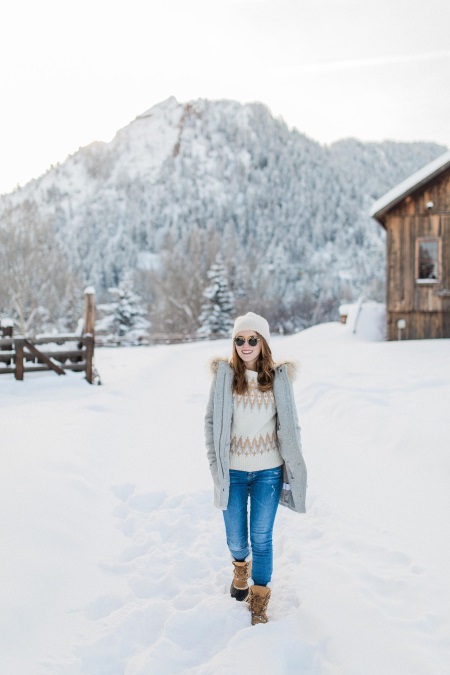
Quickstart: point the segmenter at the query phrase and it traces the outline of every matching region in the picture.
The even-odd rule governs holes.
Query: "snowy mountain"
[[[446,149],[431,143],[363,143],[351,138],[325,147],[274,118],[263,104],[199,100],[183,104],[171,98],[138,116],[109,143],[92,143],[26,186],[2,198],[2,211],[14,220],[14,211],[24,204],[35,204],[40,219],[50,222],[60,256],[64,256],[79,286],[88,283],[94,285],[101,297],[109,286],[117,286],[126,274],[133,270],[137,290],[144,299],[154,329],[190,331],[197,330],[209,270],[219,251],[224,261],[237,310],[250,307],[265,313],[274,326],[288,331],[335,317],[339,302],[352,300],[363,292],[377,301],[384,297],[384,242],[382,229],[367,215],[373,200]]]

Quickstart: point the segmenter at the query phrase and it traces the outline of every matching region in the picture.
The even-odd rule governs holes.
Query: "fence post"
[[[95,332],[95,289],[92,287],[87,287],[84,292],[84,320],[83,333],[92,335],[94,338]]]
[[[14,325],[12,320],[8,319],[4,319],[0,320],[0,335],[1,335],[5,338],[13,337],[13,327]]]
[[[94,377],[93,359],[94,351],[94,337],[91,335],[84,335],[83,340],[85,343],[86,352],[85,356],[86,370],[86,378],[89,383],[93,385]]]
[[[15,350],[15,380],[24,380],[24,344],[25,340],[22,338],[16,338],[14,342]]]
[[[93,359],[94,353],[95,329],[95,290],[92,286],[85,288],[84,295],[84,316],[83,339],[86,351],[85,357],[86,371],[86,378],[89,383],[93,385],[94,375]]]

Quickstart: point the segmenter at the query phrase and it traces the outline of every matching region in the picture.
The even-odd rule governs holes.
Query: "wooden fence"
[[[90,287],[85,289],[84,298],[83,335],[73,334],[41,335],[34,338],[23,336],[14,336],[12,324],[0,331],[0,374],[14,373],[16,380],[24,380],[24,373],[53,370],[59,375],[64,375],[67,370],[86,372],[86,378],[89,383],[101,382],[94,365],[94,346],[117,347],[121,346],[171,344],[191,342],[204,340],[205,336],[194,334],[189,335],[180,333],[162,334],[163,333],[143,334],[131,342],[129,338],[95,334],[95,290]],[[212,335],[206,339],[219,339],[224,336]]]
[[[23,380],[25,373],[51,370],[60,375],[65,375],[67,370],[86,372],[86,379],[91,385],[96,381],[100,382],[94,364],[95,291],[90,287],[85,289],[84,298],[83,334],[70,333],[64,334],[41,335],[33,338],[20,335],[14,337],[11,323],[0,331],[0,374],[14,373],[16,380]]]
[[[95,370],[93,365],[94,347],[94,337],[90,334],[85,334],[81,336],[72,334],[64,335],[43,335],[33,339],[20,336],[0,338],[0,374],[7,373],[14,373],[16,380],[24,380],[24,373],[53,370],[59,375],[65,375],[66,370],[79,371],[85,371],[87,381],[92,384],[95,377]]]

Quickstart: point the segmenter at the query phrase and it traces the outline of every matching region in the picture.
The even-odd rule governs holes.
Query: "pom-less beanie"
[[[269,325],[266,319],[259,315],[249,311],[247,314],[237,317],[235,321],[232,334],[232,338],[236,337],[241,331],[252,330],[260,334],[268,343],[270,339],[270,334]]]

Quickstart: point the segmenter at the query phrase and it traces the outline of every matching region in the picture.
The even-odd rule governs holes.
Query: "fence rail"
[[[95,346],[101,347],[106,346],[147,346],[162,344],[176,344],[202,341],[207,340],[223,339],[223,335],[215,335],[203,336],[196,334],[172,333],[163,333],[143,334],[136,338],[131,339],[126,336],[122,337],[116,336],[107,336],[96,333],[95,338]]]

